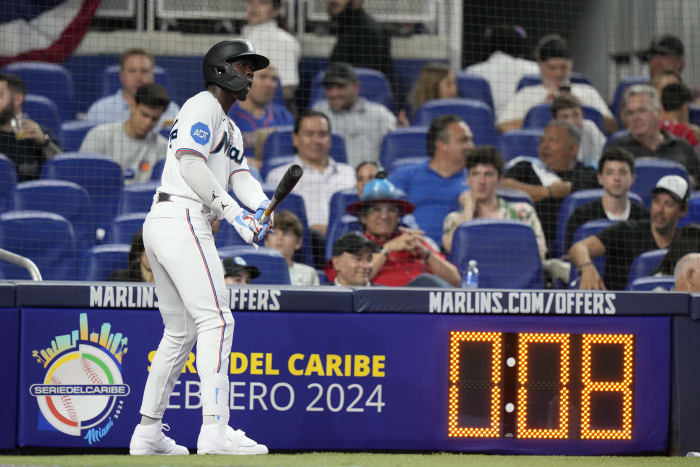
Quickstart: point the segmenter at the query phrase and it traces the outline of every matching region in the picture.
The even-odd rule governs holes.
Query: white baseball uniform
[[[236,204],[223,190],[230,185],[241,202],[254,211],[267,199],[258,183],[250,174],[243,152],[243,143],[240,131],[229,119],[216,98],[206,90],[189,99],[179,112],[171,130],[162,180],[150,212],[145,220],[143,232],[145,249],[154,275],[160,310],[165,328],[164,333],[151,366],[143,397],[140,414],[154,418],[162,418],[171,393],[194,343],[198,341],[196,363],[201,383],[203,416],[212,415],[228,422],[229,359],[235,321],[226,302],[226,289],[221,261],[217,253],[209,220],[214,199],[221,196]],[[213,177],[203,179],[210,184],[197,184],[199,189],[183,174],[187,170],[186,161],[200,164],[204,162]],[[196,193],[212,193],[207,200]]]

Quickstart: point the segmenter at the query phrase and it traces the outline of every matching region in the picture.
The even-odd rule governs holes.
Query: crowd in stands
[[[548,34],[539,40],[530,61],[521,27],[494,26],[484,35],[491,52],[486,60],[460,71],[440,62],[425,62],[404,103],[375,100],[363,80],[369,68],[392,88],[390,37],[356,0],[327,0],[335,42],[326,71],[319,78],[319,101],[300,96],[299,60],[303,51],[295,37],[279,26],[280,0],[247,0],[248,23],[241,34],[272,61],[269,67],[256,73],[247,100],[236,102],[228,114],[242,132],[246,157],[254,175],[274,189],[291,163],[303,165],[304,174],[285,207],[277,212],[273,231],[263,245],[284,260],[291,285],[460,287],[464,273],[453,241],[469,224],[502,222],[504,230],[512,221],[530,227],[538,253],[533,259],[509,250],[505,229],[501,253],[517,261],[538,261],[544,266],[546,287],[620,290],[631,286],[630,267],[642,253],[668,249],[646,273],[677,277],[681,291],[700,285],[698,260],[700,207],[693,208],[699,172],[700,122],[692,121],[693,91],[682,79],[684,46],[671,34],[655,38],[643,55],[649,65],[649,83],[627,86],[616,114],[592,84],[573,72],[574,65],[568,44],[560,35]],[[65,136],[40,125],[22,109],[27,96],[41,91],[14,75],[0,72],[0,151],[13,166],[2,204],[11,213],[17,189],[50,178],[48,167],[68,157],[105,158],[119,165],[122,200],[115,223],[128,215],[136,228],[158,184],[172,123],[180,109],[165,86],[156,83],[156,59],[146,49],[130,49],[120,55],[119,90],[94,102],[82,117],[86,125],[79,145],[69,148]],[[119,264],[99,279],[152,282],[152,278],[139,229],[129,230],[130,247]],[[229,284],[248,284],[265,277],[265,265],[234,255],[222,263]],[[94,249],[115,238],[96,231],[84,251],[77,251],[76,269],[83,269]],[[481,102],[459,83],[462,75],[485,83],[490,92]],[[406,140],[389,165],[389,138],[411,128],[417,139]],[[434,103],[446,103],[445,110],[419,127],[421,110]],[[213,230],[220,248],[239,244],[224,225]],[[529,140],[506,152],[504,140],[518,135]],[[126,209],[125,199],[141,192],[140,209]],[[501,133],[492,145],[474,145],[496,129]],[[486,121],[472,109],[487,105]],[[85,187],[94,204],[98,203],[94,189]],[[0,215],[0,248],[2,244],[2,223],[7,213]],[[95,277],[78,273],[69,279]],[[81,184],[69,175],[61,180]],[[59,155],[78,150],[79,156]]]

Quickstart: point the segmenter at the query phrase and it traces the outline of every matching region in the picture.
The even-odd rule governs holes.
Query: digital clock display
[[[635,386],[635,335],[623,333],[600,333],[452,331],[449,340],[449,368],[447,433],[450,438],[496,438],[570,440],[633,440]]]

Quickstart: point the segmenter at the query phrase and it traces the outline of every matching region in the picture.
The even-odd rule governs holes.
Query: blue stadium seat
[[[490,219],[478,219],[463,223],[455,230],[451,253],[449,257],[450,262],[457,266],[462,277],[466,272],[469,260],[476,260],[479,268],[479,288],[508,288],[539,289],[543,288],[543,275],[540,257],[534,232],[527,224],[517,221]]]
[[[40,62],[16,62],[3,67],[3,72],[20,77],[24,82],[27,94],[38,94],[46,97],[53,101],[61,111],[62,120],[70,120],[75,118],[75,109],[76,95],[72,76],[66,68],[59,64]]]
[[[263,167],[268,159],[284,155],[294,154],[294,147],[292,143],[291,135],[293,130],[293,126],[280,126],[266,138],[263,150]],[[344,139],[338,134],[332,133],[331,147],[329,151],[330,156],[337,162],[347,163],[347,153]]]
[[[498,141],[498,133],[494,126],[494,114],[491,108],[487,104],[473,99],[459,98],[453,99],[436,99],[427,102],[418,110],[414,124],[416,125],[429,127],[432,121],[438,116],[448,114],[453,114],[458,116],[464,120],[470,127],[474,136],[475,145],[485,145],[489,144],[496,145]]]
[[[40,211],[12,211],[0,215],[0,247],[30,259],[37,265],[44,280],[78,280],[76,254],[76,243],[73,229],[69,221],[57,214]],[[0,271],[6,279],[31,279],[29,274],[25,269],[0,260]]]
[[[525,117],[523,124],[523,129],[545,128],[552,119],[551,103],[542,103],[530,108]],[[601,131],[604,131],[604,122],[602,114],[595,108],[587,106],[582,107],[584,119],[593,121]]]
[[[620,115],[623,94],[628,87],[637,84],[649,84],[649,76],[630,76],[620,80],[620,81],[616,87],[611,107],[612,114],[617,118],[619,124],[621,124]]]
[[[261,168],[261,175],[265,181],[269,172],[281,166],[284,166],[290,164],[294,161],[294,154],[285,154],[287,155],[273,156],[266,160]]]
[[[4,212],[12,209],[12,193],[17,183],[16,170],[12,161],[3,154],[0,154],[0,212]]]
[[[122,190],[118,212],[119,214],[138,213],[149,212],[153,201],[153,197],[160,183],[159,181],[151,181],[142,183],[135,183],[124,187]]]
[[[516,92],[524,87],[536,85],[541,84],[541,75],[526,75],[521,78],[516,88]],[[581,73],[577,72],[572,72],[570,78],[571,83],[584,84],[592,85],[591,81],[587,78]]]
[[[576,230],[572,242],[575,243],[592,235],[594,235],[615,223],[615,222],[608,219],[599,219],[586,222]],[[606,264],[606,257],[604,254],[593,259],[592,261],[601,277],[603,276]],[[572,277],[576,273],[575,268],[572,267]]]
[[[111,65],[105,68],[102,74],[102,81],[100,93],[101,97],[109,96],[117,92],[122,86],[119,76],[120,66],[118,65]],[[175,95],[174,88],[169,73],[163,68],[156,65],[154,69],[154,81],[166,88],[171,99],[174,99]]]
[[[51,136],[57,141],[62,144],[61,125],[61,117],[60,112],[56,104],[51,100],[45,96],[34,94],[27,94],[24,99],[22,107],[23,112],[32,120],[38,124],[44,129],[49,131]]]
[[[481,76],[461,70],[456,73],[456,77],[459,97],[473,99],[481,101],[488,105],[492,110],[494,107],[493,99],[490,86],[487,80]]]
[[[94,245],[94,226],[92,216],[92,204],[90,196],[86,189],[75,183],[61,180],[34,180],[17,184],[13,193],[13,209],[20,210],[43,211],[58,214],[70,222],[73,228],[76,240],[76,247],[78,251],[86,251]]]
[[[247,264],[257,267],[260,271],[260,276],[252,281],[253,284],[266,284],[291,285],[287,264],[283,256],[275,250],[263,247],[256,250],[253,246],[247,245],[245,246],[231,246],[218,248],[218,253],[222,260],[228,258],[239,256],[243,258]]]
[[[103,236],[109,229],[112,220],[115,216],[118,208],[120,194],[123,186],[122,171],[119,164],[102,156],[79,153],[65,153],[53,157],[47,160],[42,167],[41,178],[71,181],[85,188],[90,195],[92,202],[92,216],[96,229],[97,240],[101,240]]]
[[[675,278],[672,276],[648,276],[635,279],[632,283],[627,286],[626,290],[635,291],[653,291],[658,288],[661,288],[669,292],[675,285]]]
[[[337,191],[332,196],[329,205],[329,218],[328,225],[331,226],[344,216],[346,215],[345,208],[351,203],[359,201],[359,197],[357,193],[357,189],[353,187]]]
[[[678,162],[657,158],[635,158],[635,173],[636,177],[631,189],[641,197],[645,206],[649,208],[651,204],[651,191],[655,186],[659,179],[667,175],[679,175],[688,181],[688,176],[685,167]]]
[[[392,108],[393,102],[391,87],[387,78],[382,72],[372,69],[358,67],[354,69],[357,73],[360,84],[359,95],[371,101],[381,104],[390,109]],[[311,86],[311,97],[309,107],[313,106],[318,101],[324,99],[324,90],[321,85],[321,81],[326,71],[324,70],[317,73],[314,77]]]
[[[137,231],[142,228],[147,214],[147,212],[141,212],[137,213],[121,214],[113,219],[110,230],[109,230],[105,239],[105,244],[130,244]]]
[[[514,158],[522,155],[537,158],[539,157],[538,148],[543,133],[543,129],[524,129],[520,130],[513,130],[505,132],[500,136],[499,143],[500,152],[506,162]]]
[[[628,286],[636,279],[648,276],[652,274],[656,268],[660,265],[663,258],[667,254],[667,249],[659,249],[645,252],[635,257],[629,269]]]
[[[100,123],[79,120],[72,120],[61,124],[60,132],[61,136],[61,147],[64,152],[76,152],[80,149],[82,142],[89,131]]]
[[[689,121],[694,124],[699,125],[700,125],[700,106],[696,105],[691,105],[689,108]]]
[[[128,266],[128,259],[130,248],[130,244],[109,244],[107,245],[101,245],[91,248],[85,256],[83,268],[83,280],[90,281],[106,281],[109,276],[118,269],[126,269]]]
[[[406,165],[425,162],[429,158],[427,150],[427,127],[411,127],[397,129],[386,134],[382,141],[379,159],[381,165],[388,173],[392,173],[396,168]]]
[[[154,165],[152,171],[151,177],[151,181],[160,181],[161,179],[166,159],[167,158],[163,158],[163,159],[157,161]]]
[[[678,227],[681,227],[687,224],[691,223],[695,223],[700,224],[700,191],[693,191],[691,195],[689,202],[688,211],[686,215],[679,221]]]

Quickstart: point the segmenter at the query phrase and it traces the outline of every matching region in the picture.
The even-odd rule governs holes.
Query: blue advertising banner
[[[19,364],[19,339],[20,317],[19,310],[15,308],[3,308],[8,305],[4,304],[0,311],[0,345],[3,357],[3,373],[6,377],[4,384],[0,385],[0,400],[5,401],[3,415],[0,419],[0,449],[15,449],[16,435],[17,406],[15,402],[17,398],[17,380]]]
[[[281,313],[269,312],[235,313],[236,327],[230,365],[230,391],[231,425],[245,430],[254,438],[274,449],[438,450],[578,454],[661,452],[667,447],[669,403],[670,340],[669,317],[620,318],[614,317],[567,318],[466,316],[418,314]],[[125,447],[138,420],[141,393],[163,328],[159,313],[151,310],[53,309],[26,308],[22,310],[20,355],[18,444],[22,446]],[[163,420],[171,426],[170,435],[180,443],[194,449],[201,421],[201,404],[194,355],[189,357]],[[537,439],[548,430],[558,434],[554,439]],[[474,398],[464,399],[464,392],[475,388]],[[552,376],[547,368],[560,369]]]

